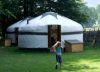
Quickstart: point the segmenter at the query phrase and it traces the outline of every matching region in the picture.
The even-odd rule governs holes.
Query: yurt
[[[61,41],[61,45],[64,46],[64,41],[67,40],[77,40],[81,42],[83,42],[83,29],[82,25],[68,18],[58,14],[59,13],[51,12],[47,12],[29,21],[29,24],[27,24],[23,26],[19,27],[18,32],[18,47],[23,48],[48,48],[52,46],[56,41]]]
[[[29,23],[27,22],[31,19],[33,19],[31,17],[27,17],[27,18],[21,20],[13,24],[7,28],[7,32],[6,36],[9,40],[10,38],[12,42],[12,44],[16,44],[16,36],[17,32],[16,32],[18,28],[23,26]]]

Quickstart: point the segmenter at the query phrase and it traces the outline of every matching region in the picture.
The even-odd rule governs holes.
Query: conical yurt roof
[[[83,29],[82,25],[68,18],[58,14],[59,13],[51,12],[47,12],[35,18],[30,20],[29,22],[30,23],[24,26],[19,29],[21,31],[30,31],[37,30],[35,31],[39,30],[42,31],[40,30],[44,31],[48,31],[47,28],[43,27],[49,25],[61,25],[61,31],[64,32],[64,31],[68,32],[72,32],[75,31],[73,32],[78,31],[83,31]]]

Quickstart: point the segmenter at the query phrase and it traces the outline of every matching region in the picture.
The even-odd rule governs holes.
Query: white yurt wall
[[[29,30],[29,32],[27,29],[27,32],[29,33],[24,34],[20,34],[18,40],[18,46],[24,48],[48,48],[48,28],[47,30],[48,26],[46,24],[44,27],[40,27],[40,29],[33,30]],[[63,31],[62,28],[64,26],[61,26],[61,41],[63,47],[64,43],[63,45],[65,39],[66,40],[74,40],[72,39],[76,40],[80,40],[78,41],[83,42],[83,34],[80,30],[78,33],[72,32],[73,33],[69,32],[62,32]],[[33,27],[34,29],[34,26],[30,26]],[[32,28],[27,28],[30,29]],[[74,33],[76,34],[71,34]],[[26,30],[24,31],[26,32]],[[22,32],[24,32],[23,30]],[[66,28],[67,30],[67,27]]]
[[[21,31],[19,27],[19,31],[21,32],[18,37],[18,47],[25,48],[48,48],[48,32],[47,34],[48,29],[47,28],[49,27],[45,26],[32,26],[28,27],[26,26],[24,27],[20,27],[26,30],[22,31],[24,30]]]

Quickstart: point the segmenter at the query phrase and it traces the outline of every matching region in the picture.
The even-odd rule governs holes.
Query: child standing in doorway
[[[62,61],[62,56],[61,58],[62,54],[62,50],[61,43],[60,41],[57,41],[52,47],[54,50],[56,54],[56,64],[55,68],[58,69],[59,64],[60,66],[61,69]]]

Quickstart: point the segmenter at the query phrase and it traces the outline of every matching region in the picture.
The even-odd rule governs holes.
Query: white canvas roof
[[[62,32],[63,31],[69,32],[78,31],[83,31],[83,27],[78,23],[66,17],[65,17],[53,12],[47,12],[35,18],[30,20],[29,22],[30,23],[24,26],[19,29],[21,31],[31,31],[32,29],[32,31],[38,28],[42,28],[42,30],[47,28],[45,27],[44,29],[44,26],[49,25],[61,25]]]

